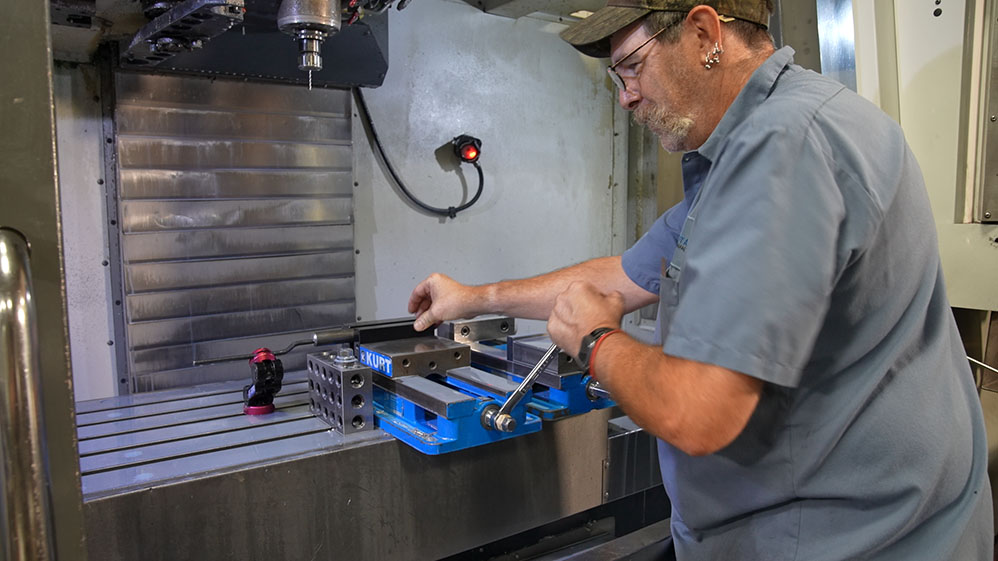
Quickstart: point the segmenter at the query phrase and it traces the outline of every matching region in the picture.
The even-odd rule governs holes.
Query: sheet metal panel
[[[295,251],[316,252],[350,249],[353,245],[352,224],[320,225],[303,228],[297,226],[260,228],[230,228],[199,231],[177,231],[136,233],[130,234],[124,258],[128,262],[155,261],[207,258],[220,254],[234,257],[261,256],[290,253]]]
[[[226,169],[251,167],[263,169],[282,168],[318,168],[328,170],[349,169],[351,162],[351,150],[349,145],[304,144],[281,141],[255,141],[205,139],[193,140],[124,136],[119,141],[119,160],[122,168],[181,169]]]
[[[223,201],[127,201],[122,204],[122,228],[125,233],[171,230],[184,230],[218,228],[235,225],[242,227],[256,227],[323,224],[349,224],[351,213],[351,201],[349,197],[327,198]]]
[[[227,285],[318,277],[332,278],[337,275],[348,276],[353,273],[353,256],[348,251],[290,256],[203,260],[163,263],[141,263],[127,266],[126,288],[130,294],[145,292]]]
[[[259,140],[342,144],[349,139],[350,124],[348,116],[338,115],[329,117],[303,115],[248,112],[239,113],[237,118],[233,118],[233,111],[208,108],[191,108],[132,106],[119,107],[117,114],[118,131],[122,134],[142,134],[148,131],[156,131],[157,135],[190,138],[224,138],[233,137]]]
[[[241,311],[247,304],[257,309],[292,308],[317,302],[344,301],[353,300],[353,278],[345,277],[332,279],[312,279],[296,280],[279,283],[263,283],[187,290],[181,293],[173,292],[159,292],[132,295],[128,297],[129,318],[135,321],[186,317],[193,313],[212,314]]]
[[[352,174],[349,169],[328,171],[311,169],[299,170],[265,170],[261,169],[241,170],[183,170],[161,169],[123,169],[121,173],[121,195],[127,199],[239,199],[274,196],[292,197],[340,195],[350,195],[353,191]]]
[[[133,73],[124,73],[117,76],[118,99],[121,105],[184,107],[219,109],[223,107],[234,113],[263,112],[270,114],[281,113],[296,115],[312,115],[332,117],[349,115],[350,98],[347,91],[326,89],[310,91],[303,87],[276,85],[248,84],[244,82]]]
[[[245,376],[245,369],[228,364],[192,369],[197,354],[213,355],[224,347],[235,353],[251,352],[256,346],[238,347],[251,339],[271,348],[280,334],[330,327],[355,320],[352,177],[352,137],[348,92],[328,89],[311,91],[295,86],[122,73],[116,75],[115,145],[120,174],[118,212],[124,270],[117,281],[123,285],[129,372],[132,392]]]

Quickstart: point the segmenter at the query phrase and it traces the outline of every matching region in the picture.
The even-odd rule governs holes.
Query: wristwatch
[[[590,369],[590,361],[594,347],[602,336],[614,330],[614,328],[606,327],[601,327],[594,330],[582,338],[581,344],[576,361],[583,369],[583,373],[589,373]]]

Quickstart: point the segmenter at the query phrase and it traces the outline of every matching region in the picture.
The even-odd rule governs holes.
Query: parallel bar
[[[184,440],[150,445],[125,451],[115,451],[81,458],[80,467],[83,476],[98,472],[161,461],[195,456],[210,452],[235,448],[247,445],[260,445],[280,439],[327,431],[329,427],[326,423],[314,417],[310,417],[289,422],[269,425],[248,430],[189,438]]]
[[[85,440],[81,441],[79,448],[81,457],[113,451],[131,449],[168,442],[180,441],[195,437],[216,434],[222,434],[245,430],[254,430],[259,427],[287,422],[313,416],[306,405],[298,405],[278,410],[268,415],[258,416],[234,416],[188,424],[153,429]]]
[[[447,376],[455,378],[464,382],[478,389],[491,394],[506,397],[516,389],[518,385],[501,376],[483,371],[470,366],[452,369],[447,371]]]
[[[121,434],[163,427],[180,425],[227,417],[242,416],[242,405],[225,405],[205,408],[195,412],[186,412],[172,413],[132,420],[127,420],[105,423],[78,428],[78,436],[80,440],[91,438]],[[288,395],[279,394],[274,401],[275,406],[279,409],[307,403],[307,392]]]
[[[428,411],[432,412],[441,417],[450,418],[458,413],[455,409],[460,405],[475,401],[475,398],[424,378],[415,376],[392,378],[374,372],[374,381],[375,385],[403,399],[411,402]]]

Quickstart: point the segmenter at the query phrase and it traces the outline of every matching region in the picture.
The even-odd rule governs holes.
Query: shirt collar
[[[747,118],[750,113],[768,97],[776,81],[787,66],[793,62],[794,49],[788,46],[784,46],[772,54],[760,67],[755,70],[750,78],[708,138],[697,151],[712,162],[716,159],[722,143],[732,130]]]

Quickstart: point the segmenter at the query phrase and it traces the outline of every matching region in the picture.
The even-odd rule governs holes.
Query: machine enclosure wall
[[[389,157],[410,190],[431,206],[457,206],[474,195],[478,179],[471,165],[458,166],[448,149],[450,139],[464,132],[481,138],[485,187],[479,202],[453,219],[427,215],[411,206],[391,183],[377,161],[354,110],[354,204],[357,317],[367,320],[405,316],[408,295],[418,281],[437,270],[469,284],[525,276],[621,251],[624,246],[626,115],[615,107],[612,89],[599,61],[582,57],[556,35],[566,25],[534,18],[512,19],[486,14],[462,2],[427,0],[390,15],[390,70],[382,88],[364,91],[372,117]],[[62,198],[78,211],[66,221],[70,332],[76,375],[76,399],[95,399],[115,392],[108,277],[101,263],[107,256],[107,240],[103,232],[102,143],[98,74],[90,65],[58,66],[55,83]],[[526,322],[520,331],[543,330],[543,324]]]

